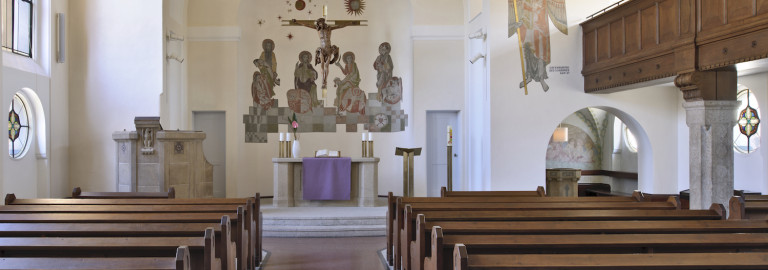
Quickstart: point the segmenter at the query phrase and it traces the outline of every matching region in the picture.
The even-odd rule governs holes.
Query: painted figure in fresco
[[[523,45],[523,49],[525,68],[525,81],[520,82],[519,88],[522,88],[533,80],[540,82],[544,91],[548,91],[549,87],[544,80],[548,78],[546,67],[551,61],[550,37],[548,21],[551,20],[558,30],[567,35],[567,25],[565,5],[565,0],[509,0],[509,28],[508,36],[510,37],[519,32]],[[516,1],[518,20],[515,20],[515,3],[512,1]]]
[[[377,83],[376,83],[378,90],[377,100],[392,104],[396,104],[401,100],[402,94],[402,84],[400,78],[393,76],[393,63],[390,55],[391,47],[388,42],[382,42],[379,47],[379,52],[380,54],[374,62],[374,69],[377,70]]]
[[[274,92],[273,90],[276,85],[280,85],[280,80],[276,71],[277,69],[277,64],[276,57],[274,53],[275,43],[270,39],[264,39],[262,44],[263,51],[258,59],[262,61],[263,65],[259,66],[260,73],[265,79],[270,91],[271,95],[274,96]]]
[[[260,106],[262,109],[267,110],[272,107],[272,98],[275,94],[272,88],[269,84],[267,78],[260,70],[267,70],[269,69],[265,63],[260,59],[255,59],[253,62],[257,69],[253,74],[253,79],[251,88],[252,92],[253,101],[255,106]]]
[[[390,55],[391,47],[388,42],[382,42],[379,47],[379,52],[380,54],[377,58],[374,63],[374,68],[377,72],[377,81],[376,85],[378,89],[378,94],[377,99],[381,102],[382,94],[382,89],[386,86],[393,75],[393,63]]]
[[[359,71],[355,62],[355,55],[351,52],[344,52],[342,59],[346,65],[343,67],[337,62],[336,64],[345,76],[343,79],[337,78],[334,79],[334,83],[337,88],[336,94],[337,96],[334,102],[334,106],[337,106],[339,112],[347,111],[348,112],[359,112],[364,115],[366,101],[365,92],[359,88],[360,81],[360,76]]]
[[[346,65],[343,68],[340,63],[337,62],[336,65],[340,68],[342,72],[345,76],[343,79],[338,78],[338,77],[334,79],[334,84],[337,88],[336,94],[336,98],[334,104],[335,106],[339,106],[341,97],[343,97],[346,92],[354,88],[359,88],[360,80],[361,82],[359,71],[355,62],[355,57],[354,53],[350,52],[345,52],[342,59]]]
[[[307,51],[302,51],[299,55],[299,61],[295,64],[294,79],[294,89],[288,90],[287,95],[289,106],[295,113],[305,113],[313,110],[312,108],[321,105],[317,98],[317,88],[315,81],[319,75],[310,63],[311,53]]]
[[[319,18],[313,24],[311,21],[303,20],[296,20],[294,19],[290,22],[294,25],[299,25],[308,27],[317,30],[320,41],[320,47],[317,48],[315,56],[315,65],[320,64],[323,75],[323,80],[322,89],[326,89],[327,83],[327,78],[330,64],[336,63],[339,56],[339,48],[336,46],[331,44],[331,32],[334,30],[353,25],[360,25],[360,21],[337,21],[332,25],[327,25],[325,18]]]
[[[318,77],[318,72],[314,68],[310,62],[312,56],[310,52],[306,51],[302,51],[299,55],[299,61],[296,65],[294,75],[295,76],[294,83],[294,88],[304,90],[310,95],[311,99],[311,103],[313,107],[321,105],[317,97],[317,86],[315,81]]]

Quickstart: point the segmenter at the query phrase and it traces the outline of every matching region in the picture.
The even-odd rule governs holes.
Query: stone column
[[[736,123],[736,111],[739,103],[736,99],[736,72],[735,67],[731,66],[715,70],[707,71],[697,71],[680,75],[675,79],[675,83],[683,92],[685,100],[683,106],[686,110],[686,123],[689,128],[689,153],[690,209],[708,209],[713,202],[723,204],[728,210],[728,201],[733,193],[734,178],[733,159],[733,127]]]
[[[700,100],[696,101],[685,102],[683,106],[686,110],[686,123],[689,127],[689,143],[690,205],[691,209],[708,209],[712,203],[720,203],[727,207],[729,199],[733,194],[734,179],[733,158],[733,127],[736,122],[736,110],[739,104],[737,101],[708,101]]]

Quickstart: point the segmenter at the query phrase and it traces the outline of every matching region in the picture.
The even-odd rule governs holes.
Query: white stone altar
[[[373,207],[378,194],[378,164],[380,159],[376,157],[368,158],[351,158],[351,183],[350,200],[346,201],[342,200],[302,200],[303,191],[302,162],[302,158],[273,158],[274,170],[273,174],[274,186],[274,193],[273,204],[275,207],[328,206],[342,206]]]

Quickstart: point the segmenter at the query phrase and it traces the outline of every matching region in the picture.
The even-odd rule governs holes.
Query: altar
[[[350,200],[303,200],[304,189],[303,176],[303,163],[301,158],[273,158],[274,169],[273,176],[274,191],[273,206],[278,207],[327,206],[341,206],[374,207],[374,203],[378,195],[378,164],[380,159],[375,157],[369,158],[351,158],[350,187]]]

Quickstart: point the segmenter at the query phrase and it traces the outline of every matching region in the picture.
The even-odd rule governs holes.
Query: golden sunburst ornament
[[[364,0],[345,0],[345,6],[347,10],[348,14],[358,16],[362,14],[364,10],[365,6]]]

